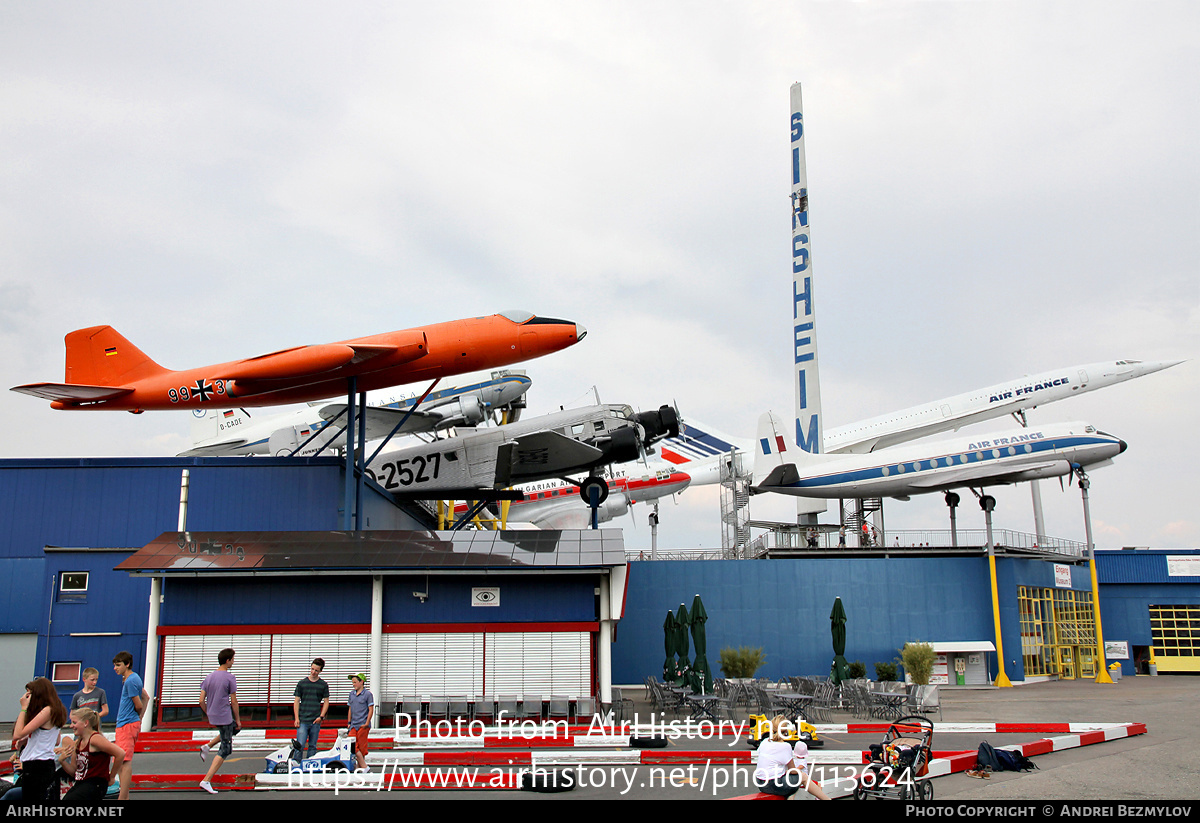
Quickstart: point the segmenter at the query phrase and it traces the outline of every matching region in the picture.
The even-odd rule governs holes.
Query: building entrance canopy
[[[623,537],[619,529],[596,530],[482,531],[469,532],[411,531],[202,532],[165,532],[116,567],[133,575],[158,576],[353,574],[427,570],[438,573],[477,573],[483,569],[536,570],[558,574],[626,566]]]

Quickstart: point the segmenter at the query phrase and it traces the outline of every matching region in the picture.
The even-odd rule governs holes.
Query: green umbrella
[[[685,606],[682,602],[676,613],[677,629],[677,641],[676,650],[679,660],[679,676],[676,682],[682,684],[690,670],[688,633],[691,620]]]
[[[694,691],[702,691],[707,694],[712,692],[713,688],[710,667],[706,657],[706,625],[707,615],[699,594],[695,595],[691,611],[691,633],[696,656],[692,666],[695,683],[693,687]]]
[[[831,681],[836,685],[848,678],[848,665],[844,656],[846,641],[846,628],[847,616],[840,597],[836,597],[830,616],[833,650],[835,656],[831,671]]]
[[[664,683],[674,682],[677,676],[676,654],[678,627],[674,614],[668,609],[663,625],[664,635],[664,647],[666,656],[663,666],[663,679]]]

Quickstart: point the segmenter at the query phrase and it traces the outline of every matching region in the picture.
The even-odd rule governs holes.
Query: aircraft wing
[[[413,361],[425,356],[428,350],[425,333],[413,329],[402,341],[386,344],[339,343],[295,347],[232,363],[214,369],[213,378],[233,380],[239,395],[257,394],[294,386],[305,381],[315,382],[328,373],[347,366],[356,374],[372,371],[370,365],[362,369],[361,365],[373,359],[380,359],[382,363],[379,368],[394,366]]]
[[[13,387],[14,391],[53,401],[61,401],[74,403],[107,400],[133,393],[133,388],[76,384],[36,383]]]
[[[246,445],[248,441],[244,438],[240,439],[235,439],[214,443],[194,447],[176,455],[180,457],[211,456],[219,456],[224,455],[239,447]]]
[[[926,478],[914,479],[911,485],[914,489],[935,489],[978,484],[1002,484],[1020,482],[1048,471],[1063,474],[1069,473],[1069,467],[1066,460],[1046,460],[1005,467],[1005,471],[997,472],[997,467],[986,464],[967,465],[953,472],[935,473]]]
[[[572,500],[564,501],[528,517],[527,522],[541,529],[562,530],[588,529],[591,524],[591,512],[577,497]],[[603,522],[610,518],[600,517]]]
[[[368,441],[386,437],[409,413],[409,411],[383,407],[366,407],[366,437]],[[412,412],[404,426],[396,433],[399,435],[433,431],[438,423],[444,418],[442,414],[417,410]],[[319,411],[323,420],[330,421],[340,417],[338,424],[344,426],[346,421],[345,413],[346,403],[323,405]]]
[[[505,485],[567,474],[592,465],[605,454],[602,450],[578,441],[554,431],[544,430],[525,434],[501,446],[497,458],[497,480]],[[507,468],[510,476],[506,479],[501,477]]]

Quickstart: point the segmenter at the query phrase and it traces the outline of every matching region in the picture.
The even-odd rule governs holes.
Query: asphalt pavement
[[[937,726],[958,723],[1145,723],[1147,734],[1033,757],[1037,771],[996,773],[984,781],[959,773],[934,778],[935,799],[991,801],[1072,800],[1200,800],[1200,766],[1196,755],[1200,718],[1200,678],[1178,675],[1128,678],[1108,686],[1086,681],[1049,682],[1004,689],[942,689],[942,720],[935,719],[935,751],[973,751],[984,738],[995,746],[1026,742],[1048,735],[1028,734],[937,733]],[[656,767],[615,765],[578,767],[573,770],[580,784],[569,792],[544,794],[507,790],[439,790],[341,791],[313,790],[302,793],[269,791],[224,791],[213,797],[197,790],[136,791],[131,803],[179,800],[210,802],[280,799],[328,800],[453,799],[502,800],[667,799],[722,799],[751,793],[748,768],[726,765],[663,765]],[[196,752],[142,753],[135,758],[136,774],[201,775],[204,768]],[[710,750],[714,752],[747,751],[744,739],[731,746],[729,740],[672,739],[664,752]],[[234,749],[221,774],[252,774],[262,771],[265,752]],[[864,749],[881,739],[881,735],[829,732],[823,752]],[[638,699],[636,708],[643,721],[650,717],[650,704]],[[835,713],[834,724],[861,722],[844,713]],[[6,739],[12,724],[0,727],[0,739]],[[478,773],[488,776],[495,766],[482,765]]]

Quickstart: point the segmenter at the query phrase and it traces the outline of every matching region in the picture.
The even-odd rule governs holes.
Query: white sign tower
[[[791,109],[790,126],[791,144],[793,315],[794,336],[793,345],[796,403],[795,440],[798,447],[810,453],[821,453],[823,449],[823,433],[815,324],[814,286],[810,244],[809,206],[804,141],[801,83],[791,85]],[[816,524],[816,514],[826,510],[825,501],[797,498],[798,522]]]

